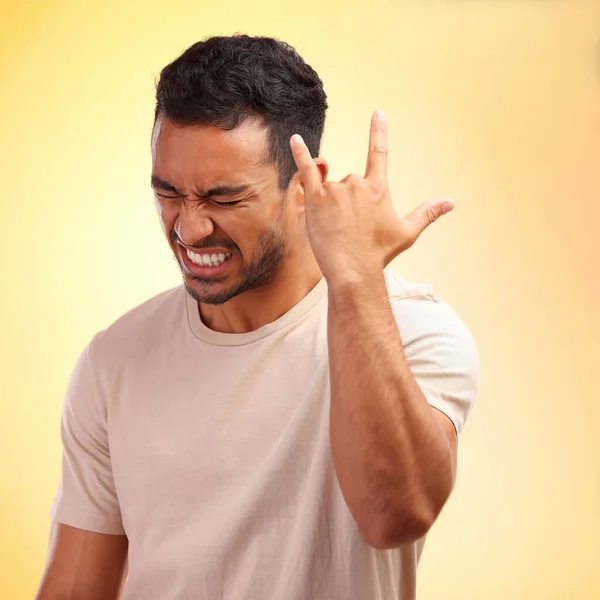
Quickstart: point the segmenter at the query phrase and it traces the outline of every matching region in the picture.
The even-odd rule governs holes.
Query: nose
[[[174,227],[175,231],[182,243],[190,247],[192,247],[205,238],[213,234],[215,227],[213,221],[204,214],[199,209],[191,210],[183,206]]]

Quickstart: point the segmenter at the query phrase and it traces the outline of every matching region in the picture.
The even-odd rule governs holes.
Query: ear
[[[304,213],[304,187],[301,181],[299,172],[297,171],[294,175],[290,184],[290,190],[300,213]],[[328,163],[321,156],[313,159],[318,169],[321,181],[321,183],[326,183],[329,171]]]
[[[322,157],[318,157],[313,159],[316,164],[318,168],[321,179],[321,183],[326,183],[329,171],[328,163]]]

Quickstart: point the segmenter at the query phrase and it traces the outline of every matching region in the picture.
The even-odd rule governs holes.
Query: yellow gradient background
[[[51,504],[59,477],[60,457],[59,421],[63,394],[77,357],[94,333],[137,304],[181,280],[157,221],[149,185],[149,145],[155,79],[162,67],[192,43],[208,35],[239,32],[273,35],[293,44],[322,77],[331,101],[323,151],[336,179],[364,169],[370,112],[384,108],[390,119],[390,184],[398,211],[405,212],[433,197],[453,197],[458,208],[427,231],[417,245],[394,263],[407,278],[428,281],[463,317],[477,340],[483,366],[479,401],[461,437],[458,487],[428,539],[419,573],[420,600],[593,599],[600,599],[600,317],[600,0],[428,0],[196,2],[33,1],[2,5],[0,15],[1,346],[0,477],[0,599],[33,599],[45,561]]]

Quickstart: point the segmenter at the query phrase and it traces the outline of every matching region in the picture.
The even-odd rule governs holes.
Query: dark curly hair
[[[266,160],[277,165],[279,169],[279,188],[285,191],[297,169],[289,145],[289,139],[295,133],[302,135],[312,155],[318,157],[324,126],[327,99],[321,79],[290,45],[272,38],[235,35],[212,37],[194,44],[174,61],[162,70],[157,86],[155,120],[161,115],[177,125],[186,126],[202,124],[213,125],[223,130],[233,130],[249,117],[261,117],[268,130],[268,144]]]

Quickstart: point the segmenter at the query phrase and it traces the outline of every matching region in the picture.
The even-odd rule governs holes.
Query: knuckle
[[[380,154],[387,154],[388,150],[388,145],[382,142],[379,142],[373,146],[373,152]]]
[[[387,185],[385,181],[381,179],[375,179],[371,181],[371,186],[374,192],[380,195],[384,194],[387,190]]]
[[[426,217],[429,224],[431,224],[437,219],[437,215],[435,211],[432,207],[428,207],[425,212],[426,212]]]
[[[361,178],[358,174],[350,174],[345,178],[345,182],[355,185],[359,184],[362,180],[362,176]]]

